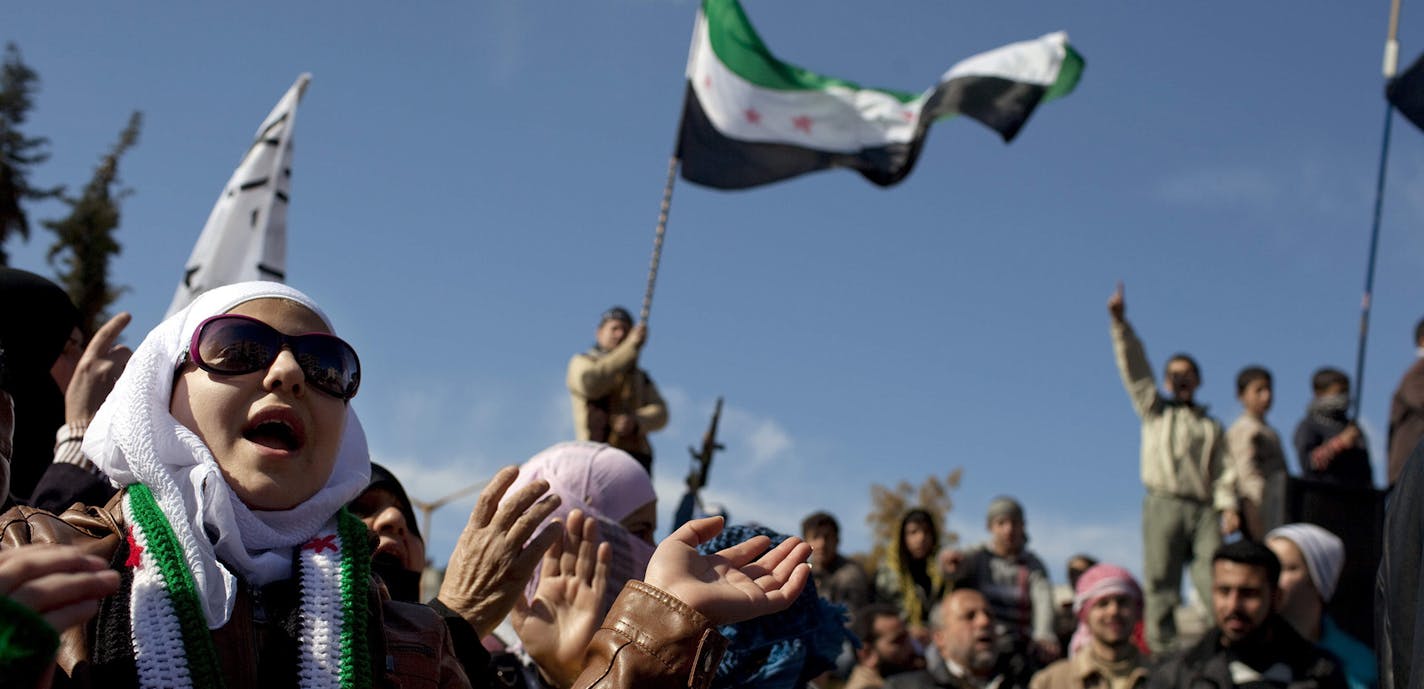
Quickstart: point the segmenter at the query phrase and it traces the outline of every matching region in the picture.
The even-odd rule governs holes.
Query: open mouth
[[[279,409],[261,412],[249,422],[242,434],[245,439],[258,445],[279,451],[292,452],[298,450],[304,445],[305,439],[302,424],[289,410]]]

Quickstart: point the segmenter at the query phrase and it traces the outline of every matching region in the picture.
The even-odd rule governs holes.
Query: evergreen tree
[[[6,46],[3,62],[0,66],[0,265],[8,264],[8,256],[2,247],[11,235],[17,234],[25,240],[29,239],[29,221],[21,203],[57,196],[62,188],[36,189],[30,185],[28,178],[32,167],[48,159],[48,139],[41,137],[27,138],[19,130],[33,104],[32,97],[38,89],[38,75],[22,61],[19,50],[12,42]]]
[[[117,298],[123,289],[109,285],[109,260],[122,250],[114,235],[120,220],[119,201],[132,191],[127,189],[111,189],[118,184],[118,163],[124,153],[137,142],[142,119],[141,113],[134,111],[115,145],[101,160],[79,197],[61,193],[60,198],[70,209],[70,214],[61,220],[46,220],[43,224],[57,235],[47,256],[51,264],[60,263],[59,279],[80,311],[82,330],[92,334],[109,316],[105,311]]]

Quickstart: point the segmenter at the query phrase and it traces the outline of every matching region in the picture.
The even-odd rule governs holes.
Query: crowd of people
[[[1381,494],[1374,490],[1364,437],[1349,415],[1349,378],[1332,368],[1316,372],[1311,406],[1293,435],[1301,476],[1291,478],[1280,436],[1267,422],[1273,383],[1269,370],[1252,365],[1236,377],[1243,414],[1227,430],[1194,401],[1202,370],[1186,353],[1168,358],[1162,390],[1128,319],[1122,286],[1109,297],[1110,337],[1124,386],[1141,424],[1143,575],[1080,553],[1066,563],[1070,596],[1058,595],[1044,562],[1028,548],[1027,509],[1011,495],[993,498],[984,517],[986,540],[966,549],[945,544],[944,515],[922,506],[906,510],[877,564],[840,553],[840,523],[830,511],[810,514],[796,536],[713,517],[688,520],[659,543],[651,434],[667,424],[668,410],[650,376],[637,365],[647,328],[618,306],[601,315],[593,348],[568,362],[574,437],[489,477],[431,596],[421,596],[427,546],[399,476],[372,462],[351,400],[360,392],[361,359],[315,302],[290,286],[261,282],[216,287],[152,329],[133,350],[117,343],[130,318],[122,313],[91,334],[78,330],[75,309],[61,289],[38,275],[0,267],[0,650],[0,687],[416,686],[463,687],[817,687],[823,689],[1186,689],[1200,685],[1342,689],[1424,686],[1413,667],[1424,514],[1418,445],[1424,430],[1424,367],[1407,371],[1391,410],[1389,517],[1371,526]],[[1204,633],[1178,630],[1184,568],[1208,614]],[[1341,605],[1353,587],[1376,588],[1376,606]],[[1352,582],[1351,567],[1371,577]]]

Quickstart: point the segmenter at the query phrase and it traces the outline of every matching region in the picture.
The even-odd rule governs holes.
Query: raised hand
[[[1122,322],[1125,317],[1125,307],[1124,286],[1123,282],[1119,281],[1114,292],[1110,297],[1107,304],[1108,309],[1111,316],[1115,322]]]
[[[561,503],[558,495],[549,495],[540,500],[549,487],[548,481],[537,480],[525,485],[501,507],[500,500],[518,476],[518,467],[508,466],[496,473],[483,490],[451,556],[437,599],[463,617],[481,637],[488,635],[512,609],[546,550],[563,536],[563,527],[557,522],[550,524],[526,548],[525,543],[539,526]]]
[[[963,551],[953,548],[946,548],[941,550],[938,556],[938,562],[942,572],[947,575],[954,576],[957,572],[963,561]]]
[[[544,554],[539,582],[533,601],[526,602],[523,596],[517,598],[511,616],[511,621],[527,652],[548,680],[561,689],[571,686],[583,668],[587,649],[605,614],[604,605],[611,552],[610,544],[598,542],[596,520],[587,517],[578,509],[569,514],[562,541],[556,541]]]
[[[86,621],[98,612],[98,600],[116,592],[119,585],[119,573],[109,568],[102,558],[84,553],[78,546],[40,544],[19,546],[0,551],[0,595],[6,596],[36,612],[58,632]]]
[[[94,414],[109,394],[132,354],[131,348],[116,343],[119,336],[132,319],[129,313],[119,313],[96,331],[78,362],[65,394],[66,424],[87,426]]]
[[[719,516],[689,521],[668,537],[657,547],[647,568],[646,583],[668,592],[705,616],[715,625],[729,624],[784,610],[794,602],[810,577],[810,566],[806,564],[812,549],[798,538],[788,538],[775,548],[758,557],[770,544],[770,538],[759,536],[705,557],[695,549],[715,536],[723,529],[723,519]]]

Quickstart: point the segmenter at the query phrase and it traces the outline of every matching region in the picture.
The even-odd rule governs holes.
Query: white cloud
[[[1179,205],[1204,206],[1271,206],[1282,192],[1277,176],[1260,169],[1240,166],[1196,170],[1179,173],[1161,182],[1156,190],[1156,196],[1166,202]]]
[[[746,436],[751,452],[752,460],[755,465],[763,465],[770,461],[782,456],[792,448],[793,443],[791,437],[780,424],[770,419],[765,419],[755,423],[754,429]]]

